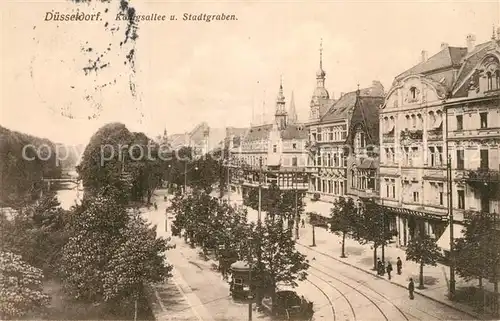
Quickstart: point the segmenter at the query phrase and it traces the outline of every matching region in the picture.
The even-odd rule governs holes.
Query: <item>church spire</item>
[[[289,109],[288,116],[289,123],[297,123],[298,118],[297,115],[294,98],[294,93],[292,90],[290,101],[290,105]]]
[[[320,68],[322,71],[322,50],[323,52],[322,43],[322,39],[321,37],[320,43],[320,47],[319,52],[320,50]]]
[[[285,108],[285,98],[283,92],[282,76],[281,78],[280,76],[280,86],[278,96],[276,101],[275,120],[276,124],[278,125],[278,129],[281,130],[285,128],[286,127],[287,119],[287,112]]]

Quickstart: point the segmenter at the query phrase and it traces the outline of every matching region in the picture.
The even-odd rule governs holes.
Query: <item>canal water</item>
[[[77,186],[76,184],[72,183],[61,183],[56,193],[58,199],[60,203],[62,208],[68,210],[73,206],[80,203],[82,199],[83,195],[83,187],[81,183]],[[76,179],[78,175],[75,170],[69,173],[71,177]]]

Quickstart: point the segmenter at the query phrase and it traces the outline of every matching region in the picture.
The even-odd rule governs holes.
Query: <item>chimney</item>
[[[427,61],[428,57],[428,52],[424,50],[421,53],[421,61],[422,63]]]
[[[444,42],[442,43],[441,44],[441,50],[443,50],[449,47],[449,44],[445,42]]]
[[[476,37],[474,35],[470,34],[466,36],[467,50],[468,53],[472,52],[475,47],[475,45]]]

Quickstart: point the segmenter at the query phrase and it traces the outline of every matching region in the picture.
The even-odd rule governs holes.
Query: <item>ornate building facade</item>
[[[469,47],[456,81],[450,94],[444,104],[446,120],[445,124],[448,154],[451,159],[451,170],[452,186],[451,197],[453,205],[454,218],[459,221],[467,214],[477,212],[500,213],[500,86],[500,28],[491,41],[475,46],[473,36],[468,37]]]
[[[262,187],[267,188],[273,181],[282,189],[292,189],[307,190],[307,183],[293,175],[294,172],[299,172],[305,168],[307,157],[305,153],[305,146],[307,138],[307,133],[304,125],[297,122],[297,118],[293,96],[288,109],[286,107],[286,102],[281,82],[276,102],[274,119],[274,123],[250,127],[239,139],[238,145],[233,144],[233,148],[231,149],[233,170],[232,180],[235,185],[240,184],[244,193],[246,188],[253,188],[259,184],[256,172],[261,171],[265,174],[262,178]]]

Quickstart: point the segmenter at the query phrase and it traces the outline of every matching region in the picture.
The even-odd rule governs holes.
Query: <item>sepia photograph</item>
[[[336,321],[500,320],[500,1],[408,0],[247,0],[1,0],[0,149],[0,320],[267,321],[283,320]]]

